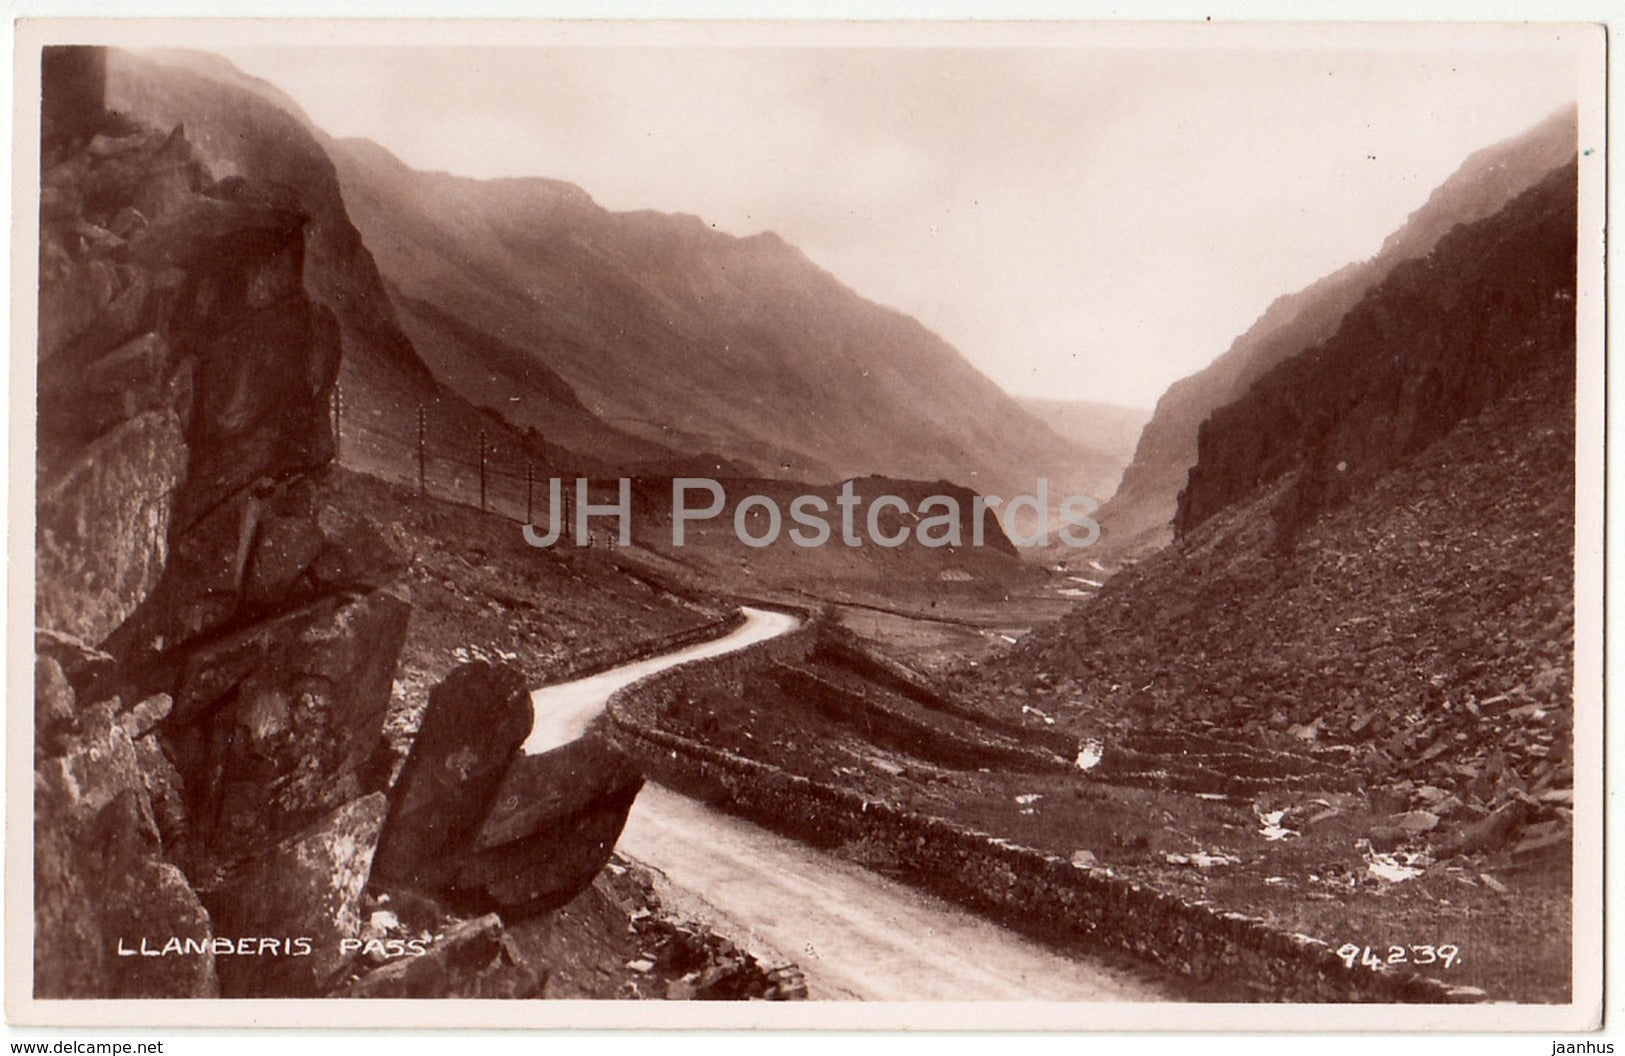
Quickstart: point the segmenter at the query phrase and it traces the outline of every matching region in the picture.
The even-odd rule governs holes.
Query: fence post
[[[419,467],[419,486],[420,498],[426,498],[426,438],[427,434],[426,409],[421,402],[418,409],[418,438],[417,448]]]
[[[335,446],[334,453],[334,460],[338,461],[342,454],[343,446],[343,408],[342,385],[336,381],[330,397],[330,417]]]
[[[479,476],[480,508],[482,512],[487,512],[487,433],[482,429],[479,433]]]

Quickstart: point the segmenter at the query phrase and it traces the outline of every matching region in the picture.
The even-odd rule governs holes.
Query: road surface
[[[741,609],[746,619],[742,625],[723,637],[689,646],[667,654],[627,664],[596,675],[537,689],[531,695],[535,716],[532,732],[521,748],[525,754],[539,754],[580,737],[592,719],[601,713],[610,695],[627,685],[674,666],[694,660],[726,654],[790,631],[800,625],[800,619],[790,614],[748,607]]]
[[[811,999],[938,1000],[1163,1001],[1176,995],[1151,981],[1104,964],[1065,957],[944,901],[710,808],[652,783],[639,793],[617,849],[658,872],[669,882],[658,886],[663,900],[676,913],[700,918],[765,960],[794,960],[806,975]]]
[[[803,969],[812,998],[887,1000],[979,1000],[1158,1001],[1174,996],[1153,982],[1100,963],[1065,957],[944,901],[705,806],[657,785],[647,784],[636,799],[617,849],[657,871],[663,900],[678,913],[698,917],[768,961],[794,961]],[[793,630],[801,621],[792,615],[745,607],[746,623],[722,638],[534,692],[535,724],[523,750],[540,753],[579,737],[615,690],[676,664],[721,655]]]

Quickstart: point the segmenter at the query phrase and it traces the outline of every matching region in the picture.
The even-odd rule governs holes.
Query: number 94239
[[[1460,963],[1461,954],[1458,946],[1452,944],[1436,945],[1390,945],[1385,948],[1347,943],[1335,951],[1350,969],[1357,964],[1374,969],[1392,965],[1408,965],[1424,967],[1436,964],[1450,970]]]

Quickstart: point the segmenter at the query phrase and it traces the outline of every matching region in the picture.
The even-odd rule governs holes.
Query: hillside
[[[1115,555],[1141,555],[1165,544],[1171,537],[1177,497],[1197,456],[1197,432],[1202,422],[1217,409],[1240,397],[1256,379],[1280,362],[1330,337],[1347,311],[1400,263],[1426,255],[1454,226],[1485,218],[1576,155],[1576,110],[1570,106],[1525,133],[1471,155],[1369,260],[1353,263],[1295,293],[1280,298],[1211,365],[1171,386],[1159,401],[1114,497],[1101,509],[1102,548]]]
[[[1217,410],[1199,429],[1199,458],[1180,497],[1174,530],[1181,537],[1276,479],[1295,472],[1295,480],[1272,511],[1283,545],[1307,520],[1397,468],[1448,431],[1454,423],[1488,405],[1525,380],[1572,355],[1576,245],[1572,201],[1576,167],[1571,162],[1505,207],[1492,224],[1463,225],[1442,238],[1431,256],[1403,263],[1347,314],[1333,338],[1273,368],[1235,402]]]
[[[532,819],[476,852],[468,845],[533,720],[528,685],[709,631],[726,610],[629,568],[609,549],[536,553],[508,521],[336,467],[341,441],[332,413],[342,356],[357,355],[409,393],[436,394],[389,320],[374,274],[303,132],[242,100],[116,55],[98,47],[46,46],[42,58],[34,616],[32,992],[36,998],[597,997],[660,994],[699,964],[708,975],[685,984],[691,997],[793,995],[730,942],[665,914],[647,881],[618,864],[602,874],[638,779],[600,747],[591,771],[619,773],[614,801],[574,772],[532,776],[528,788],[558,811],[544,827]],[[461,845],[417,852],[406,773],[449,771],[434,761],[437,723],[469,736],[435,804],[469,803],[470,773],[486,788],[457,832]],[[460,860],[509,892],[480,903],[452,885],[415,882],[407,893],[374,864],[387,833],[400,869]],[[130,113],[196,112],[197,147],[180,124],[140,123]],[[110,80],[119,113],[103,106]]]
[[[1116,467],[1117,476],[1132,461],[1139,438],[1150,417],[1148,409],[1092,401],[1018,397],[1024,408],[1059,434],[1080,448],[1103,457]],[[1103,501],[1108,498],[1118,482],[1114,479],[1111,486],[1094,494]]]
[[[110,64],[110,99],[116,108],[157,124],[186,123],[210,169],[290,186],[313,217],[308,278],[319,300],[335,309],[344,332],[344,401],[358,428],[343,460],[368,471],[410,477],[401,452],[414,441],[418,404],[431,408],[430,446],[468,462],[481,429],[495,448],[582,471],[655,475],[697,465],[820,483],[874,472],[1019,493],[1048,476],[1056,493],[1106,494],[1120,471],[1116,458],[1061,439],[916,320],[865,300],[771,233],[733,239],[691,216],[601,210],[579,187],[544,179],[477,180],[412,170],[374,143],[327,138],[282,92],[211,55],[180,50],[115,54]]]
[[[524,451],[538,462],[591,472],[613,468],[615,459],[629,454],[648,459],[672,458],[674,453],[656,444],[631,441],[585,412],[565,384],[539,364],[531,366],[529,392],[561,410],[553,418],[573,426],[543,437],[526,434],[491,409],[494,401],[472,401],[445,384],[433,368],[439,364],[414,346],[411,311],[398,313],[375,264],[374,255],[347,210],[334,165],[299,109],[273,86],[248,77],[219,57],[191,51],[108,52],[107,105],[131,118],[160,127],[183,126],[199,160],[220,177],[255,180],[277,188],[308,217],[303,280],[313,300],[334,313],[342,333],[343,463],[400,480],[416,480],[415,447],[419,406],[428,414],[430,456],[467,463],[477,458],[478,433],[487,433],[490,447],[516,462]],[[468,339],[456,334],[475,369],[491,358],[484,349],[467,349]]]
[[[947,479],[979,489],[1027,491],[1036,475],[1047,475],[1073,489],[1099,491],[1114,475],[1109,459],[1075,448],[1028,413],[919,322],[861,298],[771,232],[738,239],[717,231],[695,216],[602,210],[580,187],[544,179],[477,180],[412,170],[375,143],[351,140],[329,144],[351,212],[370,246],[420,348],[448,350],[434,361],[450,385],[471,398],[522,380],[538,361],[560,375],[591,412],[631,434],[687,451],[714,451],[769,475],[816,482],[875,473],[919,479]],[[553,408],[523,387],[503,410],[521,424],[549,432],[560,427]],[[479,370],[459,366],[472,333],[485,353]]]
[[[1458,979],[1524,1000],[1564,1000],[1569,992],[1574,710],[1575,346],[1575,167],[1570,164],[1486,220],[1456,229],[1426,258],[1400,268],[1352,309],[1334,338],[1280,365],[1207,425],[1176,543],[1120,573],[1064,620],[955,679],[960,692],[1006,720],[1041,712],[1070,734],[1104,744],[1100,774],[1179,773],[1193,781],[1230,777],[1239,752],[1309,755],[1359,791],[1352,797],[1279,793],[1254,799],[1260,811],[1286,810],[1284,825],[1297,835],[1254,874],[1230,873],[1206,881],[1206,897],[1265,910],[1291,927],[1340,944],[1369,919],[1466,935],[1484,954]],[[1382,879],[1384,852],[1418,869],[1413,883]]]
[[[1423,261],[1399,271],[1358,305],[1336,337],[1278,367],[1204,433],[1203,457],[1179,542],[1116,576],[1098,596],[967,679],[980,688],[1030,686],[1040,673],[1057,713],[1075,722],[1229,730],[1259,736],[1292,727],[1309,738],[1363,744],[1361,759],[1378,774],[1405,773],[1451,789],[1470,785],[1457,766],[1493,752],[1523,785],[1549,787],[1564,780],[1561,752],[1496,745],[1477,731],[1479,716],[1516,709],[1554,738],[1570,712],[1570,642],[1573,599],[1574,169],[1570,165],[1494,217],[1457,230]]]

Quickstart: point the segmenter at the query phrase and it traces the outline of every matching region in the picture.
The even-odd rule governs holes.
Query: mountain
[[[1185,888],[1221,905],[1336,944],[1363,913],[1380,922],[1414,914],[1475,935],[1475,946],[1508,950],[1507,971],[1470,981],[1500,999],[1566,1002],[1574,994],[1568,907],[1574,888],[1576,741],[1576,685],[1576,170],[1572,161],[1486,219],[1452,229],[1426,257],[1399,266],[1353,306],[1331,338],[1281,363],[1205,424],[1172,544],[1123,569],[1057,624],[1032,632],[1004,654],[960,668],[952,689],[989,712],[1092,743],[1100,782],[1153,781],[1170,835],[1188,847],[1193,826],[1169,788],[1209,789],[1234,796],[1227,822],[1209,838],[1241,859]],[[1371,865],[1387,854],[1435,871],[1413,883],[1390,883]],[[1453,866],[1485,886],[1427,886]],[[1285,831],[1290,865],[1259,850]],[[1555,919],[1542,942],[1530,942],[1529,917]],[[1166,858],[1121,862],[1142,878]],[[1184,870],[1151,873],[1152,882],[1183,884]],[[1246,837],[1258,820],[1280,823],[1276,833]]]
[[[450,385],[473,400],[507,393],[506,414],[549,435],[562,427],[557,409],[523,381],[539,362],[562,378],[587,410],[629,434],[687,451],[715,451],[769,476],[822,482],[873,473],[921,479],[947,479],[981,490],[1026,491],[1041,474],[1068,488],[1099,488],[1115,471],[1109,459],[1060,438],[969,364],[956,350],[912,318],[863,299],[774,233],[732,238],[693,216],[604,210],[576,186],[546,179],[481,180],[413,170],[375,143],[349,140],[329,144],[350,211],[368,242],[414,340]],[[471,345],[483,350],[477,361],[462,354]]]
[[[1576,156],[1578,111],[1571,105],[1518,136],[1471,155],[1385,243],[1373,258],[1348,265],[1295,293],[1280,298],[1210,366],[1173,384],[1159,401],[1116,492],[1097,517],[1102,527],[1102,546],[1115,554],[1144,554],[1169,542],[1179,493],[1196,458],[1199,425],[1217,409],[1235,400],[1257,379],[1280,362],[1333,335],[1347,311],[1402,262],[1424,256],[1454,227],[1493,215],[1509,201]]]
[[[656,474],[697,467],[820,482],[870,474],[949,480],[981,490],[1029,491],[1038,475],[1050,478],[1055,493],[1105,494],[1119,471],[1114,459],[1057,436],[916,320],[861,298],[773,233],[735,239],[690,216],[603,210],[580,187],[545,179],[478,180],[412,170],[375,143],[327,138],[283,92],[211,55],[180,50],[115,54],[108,79],[112,104],[156,125],[184,123],[210,169],[294,186],[313,218],[308,279],[344,327],[345,407],[379,442],[362,450],[361,467],[400,476],[420,404],[432,407],[431,445],[459,442],[462,461],[475,431],[503,434],[491,446],[545,452],[544,460],[586,471]]]
[[[1346,761],[1374,790],[1392,782],[1403,796],[1424,785],[1456,796],[1471,819],[1520,795],[1560,797],[1572,784],[1575,455],[1576,166],[1571,162],[1490,217],[1452,230],[1427,257],[1402,265],[1354,306],[1331,339],[1277,366],[1203,428],[1200,458],[1180,510],[1177,542],[1120,573],[1060,624],[1035,632],[1005,656],[964,673],[968,688],[998,702],[1032,689],[1037,707],[1080,732],[1114,728],[1347,746]]]
[[[1234,402],[1217,410],[1199,429],[1199,458],[1179,499],[1174,531],[1179,538],[1276,480],[1295,473],[1294,482],[1272,507],[1279,535],[1287,542],[1304,522],[1423,451],[1456,424],[1502,396],[1532,374],[1564,367],[1573,371],[1576,165],[1571,161],[1504,208],[1491,224],[1461,225],[1442,238],[1429,256],[1400,264],[1347,314],[1334,337],[1274,367]]]
[[[1077,446],[1115,464],[1119,476],[1132,460],[1138,440],[1150,416],[1150,410],[1092,401],[1050,399],[1034,397],[1018,397],[1019,402],[1030,413]],[[1117,486],[1115,478],[1110,487],[1102,489],[1093,496],[1104,501]]]
[[[173,52],[145,54],[110,49],[107,64],[107,102],[110,109],[159,127],[183,126],[194,153],[218,180],[237,176],[290,188],[308,214],[306,283],[318,300],[337,315],[345,337],[345,365],[392,389],[427,392],[433,382],[398,323],[373,261],[346,212],[333,165],[297,116],[252,90],[218,75],[229,66],[220,59]]]
[[[561,435],[580,444],[566,448],[554,436],[538,437],[515,427],[492,408],[470,401],[443,382],[412,340],[418,316],[396,308],[361,233],[351,219],[332,159],[296,105],[268,83],[246,76],[222,58],[204,53],[172,50],[137,52],[109,49],[107,56],[107,106],[133,120],[163,128],[182,127],[195,155],[217,178],[247,180],[281,189],[289,204],[307,215],[302,283],[314,302],[335,314],[342,343],[343,462],[376,474],[415,481],[419,407],[427,415],[430,458],[467,463],[477,457],[478,435],[485,433],[489,450],[504,452],[512,462],[526,452],[538,462],[593,472],[612,469],[612,460],[628,455],[653,461],[678,457],[659,444],[629,439],[585,412],[566,385],[539,363],[530,366],[531,390],[560,408],[558,418],[586,423]],[[476,364],[489,356],[477,348],[467,353]]]

